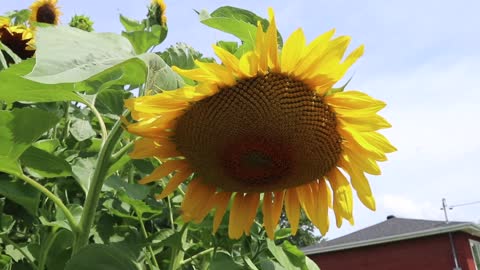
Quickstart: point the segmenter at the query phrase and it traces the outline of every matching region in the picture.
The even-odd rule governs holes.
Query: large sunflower
[[[59,24],[59,20],[61,13],[59,8],[57,5],[57,0],[36,0],[30,7],[31,11],[30,20],[31,23],[39,22],[37,23],[44,23],[57,25]]]
[[[334,30],[324,33],[307,45],[302,29],[297,30],[287,39],[281,53],[278,49],[276,26],[273,11],[270,10],[270,25],[265,33],[258,24],[255,49],[238,58],[220,47],[214,46],[214,51],[223,64],[196,62],[198,68],[193,70],[174,69],[179,73],[198,82],[196,87],[187,87],[154,95],[127,100],[126,105],[137,122],[127,125],[128,131],[143,137],[135,143],[131,158],[155,157],[163,162],[152,174],[139,181],[143,184],[158,180],[173,172],[168,184],[158,198],[164,198],[170,194],[194,172],[194,178],[190,182],[181,207],[184,221],[200,222],[211,210],[215,209],[213,231],[217,230],[230,202],[229,233],[230,238],[239,238],[244,233],[248,235],[262,198],[263,223],[269,237],[272,238],[284,205],[293,233],[297,232],[301,208],[324,235],[329,227],[328,208],[333,207],[337,226],[341,226],[343,218],[352,223],[352,185],[363,204],[374,211],[375,202],[365,173],[380,175],[377,161],[386,161],[386,154],[397,150],[377,130],[390,127],[389,123],[377,114],[386,104],[359,91],[331,92],[332,87],[364,52],[362,45],[342,60],[350,40],[346,35],[332,39]]]
[[[13,26],[9,26],[8,20],[0,23],[0,41],[18,56],[22,59],[26,59],[31,57],[35,54],[34,39],[33,34],[31,30],[21,25]],[[7,56],[8,63],[13,63],[13,59],[12,59],[6,54],[3,55]]]

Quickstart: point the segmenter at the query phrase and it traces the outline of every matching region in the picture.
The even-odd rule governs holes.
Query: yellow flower
[[[166,26],[167,18],[165,14],[166,10],[166,5],[164,1],[165,0],[152,0],[151,3],[151,8],[149,12],[149,18],[150,16],[153,20],[153,24],[159,24],[162,26]]]
[[[61,14],[59,7],[57,5],[57,0],[38,0],[30,6],[31,11],[30,20],[31,23],[39,22],[37,23],[44,23],[58,25],[59,23],[59,18]]]
[[[193,70],[174,69],[182,75],[197,81],[199,85],[127,100],[126,104],[136,122],[127,126],[128,131],[143,137],[135,143],[131,158],[156,157],[164,163],[139,182],[143,184],[158,180],[174,172],[158,199],[168,196],[194,172],[194,179],[188,183],[188,188],[181,208],[184,221],[201,222],[211,209],[215,209],[213,231],[217,230],[229,204],[232,200],[229,218],[229,238],[240,238],[243,233],[248,234],[262,200],[263,224],[269,237],[272,238],[284,205],[293,233],[297,232],[301,208],[323,235],[329,229],[328,207],[333,208],[337,226],[341,226],[343,218],[353,224],[352,207],[352,186],[364,206],[374,210],[375,202],[365,173],[379,175],[380,170],[376,162],[388,160],[385,154],[396,150],[378,130],[391,125],[376,113],[386,104],[358,91],[347,91],[330,94],[329,90],[363,53],[363,46],[358,47],[342,61],[350,40],[347,36],[333,38],[334,30],[324,33],[307,45],[302,29],[296,30],[287,40],[282,50],[278,51],[276,22],[270,9],[270,25],[265,33],[258,23],[255,48],[239,59],[220,47],[214,46],[214,51],[224,64],[196,62],[198,68]]]
[[[8,24],[2,25],[0,22],[0,41],[22,59],[26,59],[32,57],[35,52],[34,39],[32,31],[28,28],[22,25],[14,26],[8,26]],[[13,60],[7,59],[8,63],[13,63]]]
[[[4,17],[0,16],[0,28],[9,26],[10,24],[10,19],[8,17]]]

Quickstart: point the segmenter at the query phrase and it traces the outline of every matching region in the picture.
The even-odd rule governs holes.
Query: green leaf
[[[48,178],[61,177],[72,176],[71,168],[70,164],[63,159],[56,156],[50,153],[35,147],[31,146],[21,155],[20,159],[23,165],[27,167],[42,176]]]
[[[241,21],[246,22],[255,26],[256,26],[259,20],[262,25],[262,27],[264,31],[266,31],[269,24],[268,20],[263,18],[248,10],[234,7],[230,6],[224,6],[217,9],[210,14],[211,17],[219,17],[232,18]]]
[[[138,58],[132,58],[113,66],[95,75],[84,81],[75,84],[75,89],[78,91],[86,91],[87,94],[93,94],[106,89],[118,87],[123,89],[125,85],[129,85],[135,87],[145,82],[148,72],[147,67],[145,62]]]
[[[266,31],[269,25],[269,21],[248,10],[243,9],[230,6],[225,6],[219,8],[210,14],[210,16],[205,16],[205,14],[200,14],[200,18],[201,22],[211,27],[227,33],[229,33],[237,37],[249,46],[255,44],[257,22],[260,22],[264,31]],[[277,32],[277,41],[280,49],[283,45],[283,41],[279,32]]]
[[[312,260],[308,257],[306,257],[306,269],[311,270],[320,270],[319,266]]]
[[[54,126],[59,120],[55,114],[35,108],[24,108],[11,111],[0,111],[0,171],[15,174],[21,173],[17,160],[26,149],[44,133]]]
[[[246,267],[242,265],[235,262],[233,258],[227,253],[222,251],[218,251],[212,259],[210,266],[210,270],[223,270],[227,269],[232,270],[242,270]]]
[[[117,247],[109,245],[92,244],[83,248],[68,261],[64,270],[79,270],[83,269],[96,270],[139,270],[140,268],[135,264],[134,259],[126,255],[123,250]]]
[[[267,245],[268,249],[279,263],[283,267],[288,270],[296,270],[301,268],[296,267],[290,260],[290,259],[284,251],[282,247],[278,246],[276,246],[274,241],[267,239]]]
[[[67,101],[81,101],[75,92],[73,92],[74,88],[73,84],[56,84],[46,85],[23,78],[23,76],[31,71],[35,63],[35,59],[28,59],[18,64],[10,66],[8,69],[0,71],[0,81],[2,82],[0,85],[0,100],[3,100],[9,103],[17,101],[42,102]]]
[[[238,49],[239,49],[239,45],[238,42],[222,41],[218,41],[216,45],[226,50],[232,54],[235,54]]]
[[[71,231],[60,229],[55,234],[55,236],[50,248],[46,259],[46,263],[47,269],[52,270],[61,270],[65,269],[65,265],[70,257],[71,255],[71,247],[73,240],[73,234]]]
[[[72,169],[73,175],[75,179],[80,185],[85,192],[85,193],[88,191],[90,184],[91,177],[95,168],[96,164],[96,160],[93,158],[76,158],[72,164]]]
[[[93,137],[97,135],[95,131],[92,127],[90,121],[91,120],[86,117],[76,117],[72,119],[71,123],[70,132],[74,138],[78,141],[84,141]]]
[[[124,100],[127,93],[123,91],[119,90],[109,89],[101,90],[97,95],[95,102],[96,107],[99,112],[105,114],[110,114],[121,115],[124,109]]]
[[[156,54],[151,53],[147,53],[139,56],[148,66],[148,76],[147,81],[145,85],[145,89],[149,91],[157,92],[165,90],[171,90],[179,88],[184,85],[183,79],[169,67],[161,57]]]
[[[38,205],[40,201],[40,192],[31,186],[26,184],[21,181],[15,181],[11,180],[8,176],[0,174],[0,194],[25,208],[31,215],[35,215],[37,211]]]
[[[60,141],[57,139],[47,139],[43,140],[40,140],[34,143],[33,142],[33,146],[37,148],[45,151],[49,153],[53,153],[57,148],[59,145],[60,147]]]
[[[121,23],[124,27],[127,32],[138,31],[142,30],[146,27],[145,26],[143,23],[133,19],[127,17],[121,14],[120,15],[120,21]]]
[[[279,240],[287,238],[291,236],[291,229],[289,228],[282,228],[276,231],[275,232],[275,240]]]
[[[12,59],[14,63],[19,63],[23,60],[15,54],[11,49],[2,43],[0,41],[0,50],[4,51],[7,55],[8,56]],[[5,68],[8,67],[5,59],[3,53],[1,53],[0,56],[1,60],[2,58],[3,60],[1,64],[5,66]]]
[[[38,82],[49,84],[73,82],[79,82],[87,79],[103,71],[134,57],[135,53],[133,47],[127,39],[119,35],[111,33],[102,33],[88,32],[78,29],[66,26],[57,26],[55,27],[39,27],[36,32],[36,64],[32,72],[24,77],[28,79]]]
[[[134,48],[137,54],[141,54],[147,52],[150,48],[159,44],[159,37],[150,31],[142,30],[137,31],[127,32],[122,32],[122,36],[123,36],[129,40]]]
[[[260,268],[263,270],[285,270],[285,268],[281,266],[281,265],[274,261],[263,261],[261,262],[260,263]]]
[[[290,262],[297,267],[305,269],[304,268],[306,267],[305,262],[306,264],[305,258],[305,254],[294,245],[287,241],[282,242],[282,247]]]
[[[255,44],[255,40],[257,28],[253,25],[249,23],[232,18],[222,17],[213,17],[200,21],[204,24],[208,26],[230,34],[235,36],[241,40],[246,43]]]
[[[190,46],[184,43],[177,43],[177,44],[169,47],[163,52],[159,53],[163,60],[170,66],[176,66],[183,69],[192,69],[196,67],[195,60],[211,60],[209,59],[204,59],[202,54]]]

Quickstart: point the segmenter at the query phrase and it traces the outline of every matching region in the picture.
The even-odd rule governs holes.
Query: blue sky
[[[170,1],[166,0],[169,34],[161,48],[181,41],[190,44],[208,56],[213,56],[211,45],[220,39],[235,39],[199,23],[193,9],[212,11],[221,5],[230,5],[249,9],[266,18],[268,6],[275,9],[279,29],[285,39],[295,28],[302,27],[309,40],[332,28],[337,28],[337,34],[352,35],[352,48],[365,43],[366,52],[363,58],[353,66],[350,74],[355,74],[349,88],[361,90],[389,104],[381,113],[392,123],[393,127],[384,133],[400,151],[390,155],[388,162],[381,164],[384,173],[378,177],[369,177],[377,202],[377,211],[372,213],[355,200],[355,227],[345,224],[340,230],[332,226],[326,237],[333,238],[382,221],[390,214],[408,218],[443,219],[443,213],[440,209],[441,198],[445,197],[451,205],[480,200],[480,179],[476,170],[480,163],[480,142],[478,138],[480,131],[480,66],[480,18],[478,14],[480,2],[476,0],[445,1],[413,0],[391,1],[317,1],[311,0],[281,1],[237,1],[201,0]],[[89,15],[95,22],[94,28],[99,32],[121,32],[121,26],[117,18],[120,13],[132,18],[144,18],[148,1],[58,0],[63,12],[62,22],[66,24],[74,13]],[[448,213],[452,220],[480,221],[480,204],[456,208]],[[10,10],[28,7],[32,1],[19,0],[15,1],[0,0],[0,14]]]

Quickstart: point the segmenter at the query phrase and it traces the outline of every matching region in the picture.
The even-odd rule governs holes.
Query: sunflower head
[[[282,50],[278,50],[276,22],[270,9],[270,24],[265,33],[258,22],[254,49],[238,58],[223,48],[214,45],[214,51],[223,64],[196,62],[198,68],[191,70],[174,69],[182,75],[198,82],[198,86],[189,86],[176,90],[127,100],[126,105],[131,111],[135,122],[127,126],[128,131],[142,137],[136,144],[131,156],[135,158],[156,157],[164,163],[139,182],[148,183],[173,173],[166,187],[158,197],[163,198],[171,193],[194,172],[182,204],[182,214],[185,221],[200,222],[214,208],[214,228],[216,232],[230,202],[229,233],[230,238],[239,238],[244,233],[248,235],[260,204],[263,214],[263,224],[271,239],[283,208],[292,227],[292,233],[297,232],[301,210],[324,235],[329,227],[329,207],[333,210],[337,226],[341,226],[343,219],[353,223],[353,189],[365,207],[375,210],[375,202],[365,173],[376,175],[381,174],[377,162],[386,160],[386,154],[396,150],[378,130],[390,127],[389,123],[376,113],[386,104],[359,91],[334,92],[330,90],[363,53],[364,47],[360,46],[344,57],[350,40],[348,36],[333,37],[334,31],[328,31],[308,43],[302,30],[298,29],[287,39]]]
[[[69,26],[77,28],[88,32],[92,32],[94,30],[93,27],[93,21],[91,21],[89,17],[84,15],[76,15],[74,16],[73,16],[69,24]]]
[[[20,26],[6,26],[0,27],[0,41],[22,59],[26,59],[32,57],[35,52],[34,40],[32,31],[24,26],[18,25]],[[10,59],[7,54],[7,63],[12,64],[14,59]]]
[[[165,14],[166,10],[166,5],[164,1],[165,0],[152,0],[149,9],[148,14],[147,16],[150,23],[150,25],[157,25],[166,26],[167,18]]]
[[[6,27],[10,25],[10,19],[8,17],[4,17],[0,16],[0,28]]]
[[[57,25],[59,24],[59,20],[61,13],[59,8],[57,5],[57,0],[37,0],[30,6],[31,12],[30,19],[30,23],[34,24],[35,23],[44,23]]]

